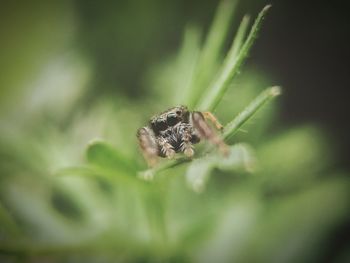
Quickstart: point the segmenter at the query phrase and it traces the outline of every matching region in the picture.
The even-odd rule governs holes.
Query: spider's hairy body
[[[215,133],[205,120],[206,117],[210,119],[218,128],[222,127],[211,113],[203,113],[195,111],[189,111],[186,106],[178,106],[169,109],[151,118],[148,126],[139,129],[137,133],[140,147],[147,162],[152,166],[156,163],[158,155],[160,157],[174,158],[175,154],[180,152],[185,154],[186,156],[191,157],[194,155],[194,144],[199,143],[201,139],[206,139],[219,146],[224,151],[226,150],[226,146],[222,140]]]

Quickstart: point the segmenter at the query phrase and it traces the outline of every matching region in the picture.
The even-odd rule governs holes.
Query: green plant
[[[236,2],[224,0],[219,7],[207,39],[201,49],[199,30],[191,25],[186,30],[183,45],[178,56],[149,71],[146,80],[152,87],[151,95],[141,102],[119,98],[101,98],[84,111],[78,103],[66,109],[59,119],[54,112],[48,111],[49,118],[34,113],[29,123],[20,122],[13,125],[19,133],[13,134],[14,127],[7,128],[3,121],[0,152],[1,160],[0,250],[4,259],[35,260],[45,259],[61,261],[114,261],[235,262],[296,262],[320,259],[328,253],[329,239],[335,228],[345,221],[349,207],[349,179],[334,172],[328,176],[332,160],[331,149],[322,133],[315,127],[304,127],[278,131],[269,128],[277,111],[277,104],[269,104],[262,112],[258,111],[266,102],[280,94],[280,87],[271,87],[261,91],[268,81],[260,72],[247,70],[241,77],[236,74],[247,56],[269,6],[262,10],[248,34],[249,16],[244,17],[226,57],[222,62],[221,54]],[[194,109],[213,110],[227,123],[222,136],[230,146],[229,158],[224,158],[206,143],[200,147],[195,160],[181,158],[171,161],[166,160],[153,169],[148,170],[138,151],[134,131],[146,121],[150,113],[182,102]],[[91,141],[82,157],[86,142],[97,136],[104,138]],[[243,125],[248,126],[249,133],[241,133]],[[85,76],[87,71],[81,72],[77,76]],[[240,88],[234,87],[237,80]]]

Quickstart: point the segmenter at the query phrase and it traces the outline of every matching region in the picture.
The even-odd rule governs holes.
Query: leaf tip
[[[272,97],[277,97],[275,96],[281,95],[282,91],[282,88],[279,86],[273,86],[272,88],[271,86],[269,93]]]
[[[99,137],[92,139],[87,143],[87,148],[89,148],[94,145],[97,144],[104,143],[104,140],[101,138],[97,138]]]
[[[262,10],[263,13],[267,12],[272,6],[272,4],[269,4],[265,6]]]
[[[249,14],[245,14],[242,19],[242,21],[248,22],[250,20],[251,16]]]

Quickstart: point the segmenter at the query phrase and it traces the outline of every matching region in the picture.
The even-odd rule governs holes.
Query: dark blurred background
[[[349,91],[348,79],[349,73],[349,51],[348,40],[350,36],[349,18],[345,1],[319,1],[315,2],[309,1],[275,1],[270,17],[266,21],[264,30],[252,54],[254,62],[272,74],[284,88],[285,94],[282,98],[282,119],[285,123],[292,124],[303,122],[315,122],[327,129],[338,145],[335,146],[341,151],[341,164],[349,167],[350,148],[349,125],[348,119],[349,109],[348,105]]]
[[[31,3],[2,3],[1,12],[1,68],[4,74],[1,83],[1,104],[9,100],[8,94],[21,85],[20,80],[7,80],[8,76],[21,75],[29,68],[33,71],[40,68],[41,57],[60,48],[72,45],[83,53],[93,66],[93,79],[90,85],[90,98],[94,98],[96,94],[117,95],[121,91],[134,99],[141,100],[148,92],[143,78],[149,67],[162,61],[171,54],[177,52],[182,39],[184,27],[189,23],[201,26],[207,31],[219,0],[167,1],[156,0],[142,1],[126,1],[64,1],[53,3],[38,1]],[[253,18],[266,3],[272,3],[273,7],[265,23],[248,61],[248,65],[264,71],[279,85],[284,87],[280,120],[286,125],[291,125],[310,122],[316,123],[326,130],[332,138],[339,153],[339,165],[349,167],[350,144],[347,102],[348,96],[349,49],[348,42],[350,29],[346,1],[294,1],[290,0],[278,1],[250,1],[240,1],[234,20],[231,35],[233,35],[243,14],[250,13]],[[31,61],[30,65],[24,61]]]

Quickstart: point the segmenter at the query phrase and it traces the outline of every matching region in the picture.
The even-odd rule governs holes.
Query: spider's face
[[[162,131],[164,131],[171,127],[173,127],[180,123],[188,123],[189,121],[189,116],[190,112],[188,110],[186,106],[179,106],[172,108],[151,118],[150,123],[150,125],[155,134],[159,134]]]

